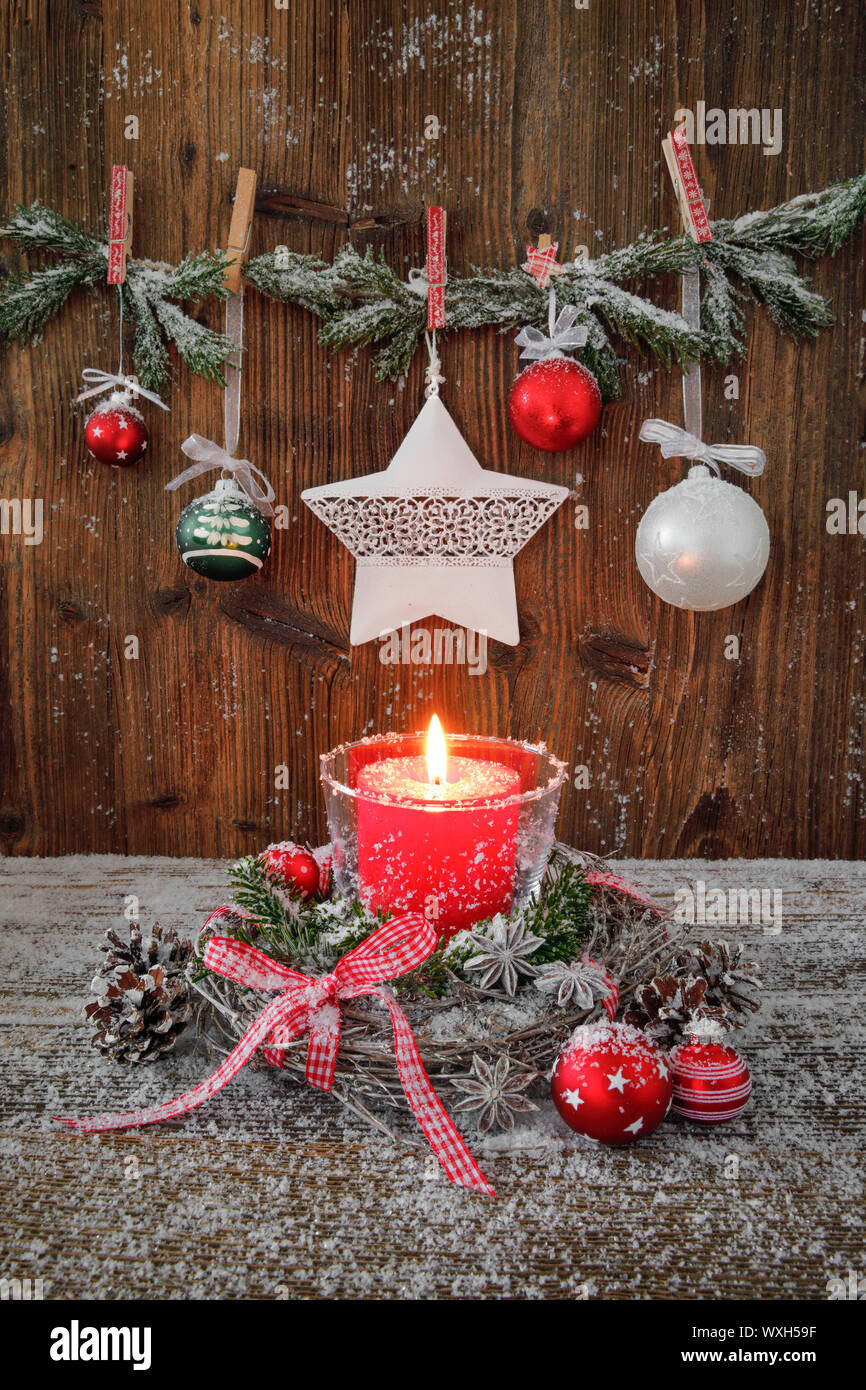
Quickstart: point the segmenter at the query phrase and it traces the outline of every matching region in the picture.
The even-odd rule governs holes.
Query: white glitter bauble
[[[700,611],[712,611],[732,606],[748,594],[762,578],[768,561],[770,540],[768,524],[760,507],[747,492],[713,475],[706,465],[692,466],[687,478],[655,498],[640,521],[634,549],[640,573],[651,590],[662,600],[678,608]]]

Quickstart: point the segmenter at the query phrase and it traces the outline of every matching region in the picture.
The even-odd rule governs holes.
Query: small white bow
[[[692,459],[707,464],[716,474],[720,474],[719,463],[723,463],[751,476],[761,476],[766,463],[766,455],[759,447],[747,445],[728,445],[718,444],[708,445],[686,430],[669,422],[657,419],[648,419],[642,424],[639,436],[642,441],[659,444],[663,458],[678,457]]]
[[[272,505],[275,493],[266,476],[250,461],[233,457],[222,447],[198,434],[192,434],[181,445],[182,451],[197,462],[164,485],[167,491],[175,490],[185,483],[209,471],[224,470],[231,473],[242,490],[267,518],[274,514]]]
[[[109,373],[98,369],[86,368],[82,370],[82,377],[85,382],[98,383],[83,391],[76,397],[76,401],[82,401],[113,388],[131,392],[143,397],[167,411],[169,407],[161,400],[157,394],[141,386],[135,377]]]
[[[568,352],[577,350],[585,345],[588,337],[588,328],[584,325],[574,326],[581,310],[576,305],[568,304],[561,311],[555,321],[550,323],[548,335],[543,334],[538,328],[531,326],[524,327],[516,337],[516,342],[523,350],[520,355],[522,359],[543,360],[563,356]]]

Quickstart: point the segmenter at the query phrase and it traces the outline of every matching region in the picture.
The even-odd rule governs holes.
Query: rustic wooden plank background
[[[517,365],[514,345],[491,329],[448,346],[446,402],[483,463],[572,485],[579,473],[592,527],[578,534],[568,503],[517,561],[523,642],[514,650],[493,644],[488,671],[382,667],[376,644],[349,650],[352,559],[298,501],[301,488],[384,465],[420,402],[420,361],[403,389],[376,384],[367,354],[329,359],[308,316],[248,294],[248,363],[242,444],[297,513],[262,576],[235,587],[211,585],[182,568],[171,539],[180,501],[163,493],[188,431],[220,434],[221,394],[179,371],[170,416],[151,419],[155,445],[145,468],[116,473],[89,462],[70,402],[84,364],[113,366],[115,322],[107,300],[79,299],[34,348],[9,352],[0,389],[0,496],[44,497],[49,528],[41,548],[1,537],[0,839],[12,855],[78,851],[234,855],[281,836],[324,836],[315,755],[339,740],[375,729],[424,725],[435,707],[449,726],[543,738],[566,759],[590,768],[592,788],[567,792],[559,833],[589,849],[644,855],[864,855],[866,808],[861,782],[865,683],[863,538],[826,536],[825,502],[863,483],[862,238],[814,271],[837,314],[836,330],[800,349],[779,338],[761,310],[754,316],[738,402],[723,400],[723,372],[706,373],[707,435],[761,443],[770,457],[766,476],[751,487],[769,517],[774,546],[765,583],[735,611],[693,617],[659,605],[642,585],[631,556],[636,523],[652,496],[680,473],[635,439],[640,421],[651,413],[679,419],[678,381],[629,357],[622,400],[606,408],[601,431],[571,456],[543,456],[520,445],[506,427],[504,399]],[[864,166],[864,9],[857,0],[774,7],[761,0],[592,0],[585,11],[564,0],[352,0],[296,0],[284,11],[265,0],[20,1],[3,6],[0,51],[6,202],[39,198],[99,229],[111,162],[135,168],[136,254],[177,261],[189,249],[225,244],[237,166],[257,167],[265,209],[254,227],[254,254],[280,243],[329,257],[348,236],[408,268],[422,258],[422,205],[440,197],[450,209],[450,264],[510,264],[542,213],[567,253],[577,241],[608,249],[675,216],[658,145],[678,106],[782,108],[785,144],[776,158],[751,145],[700,148],[697,162],[715,215],[762,207],[855,173]],[[423,118],[433,112],[443,123],[438,144],[423,140]],[[274,791],[274,767],[291,766],[291,789]],[[123,660],[123,638],[140,637],[140,661]],[[140,117],[140,141],[123,139],[127,115]],[[722,654],[729,632],[741,639],[739,662]],[[313,201],[315,214],[292,212],[292,197]],[[21,259],[4,245],[3,264],[16,270]]]
[[[753,1097],[740,1118],[705,1128],[672,1117],[647,1139],[628,1149],[604,1149],[570,1134],[547,1101],[515,1135],[469,1142],[498,1193],[495,1202],[457,1189],[431,1171],[424,1152],[391,1144],[328,1098],[271,1073],[243,1071],[215,1100],[179,1121],[136,1131],[77,1136],[52,1123],[51,1115],[84,1115],[156,1103],[196,1085],[207,1073],[207,1057],[186,1047],[136,1070],[105,1061],[90,1046],[80,1011],[105,927],[115,926],[127,893],[139,896],[143,922],[159,917],[192,933],[225,890],[224,865],[207,861],[98,857],[62,861],[10,860],[0,867],[0,1094],[0,1222],[3,1278],[42,1279],[44,1298],[300,1298],[827,1299],[834,1280],[864,1279],[863,1208],[864,1021],[853,1002],[864,998],[866,865],[779,861],[623,863],[623,871],[664,904],[685,881],[703,878],[709,890],[770,889],[782,895],[781,932],[768,936],[759,923],[736,928],[765,981],[764,1005],[735,1040],[753,1070]]]

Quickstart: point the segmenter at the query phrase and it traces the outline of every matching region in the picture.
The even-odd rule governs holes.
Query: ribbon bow
[[[724,463],[750,476],[762,475],[766,461],[766,454],[756,446],[738,445],[704,444],[697,436],[674,424],[658,419],[650,419],[643,422],[639,436],[642,441],[659,443],[663,458],[678,457],[692,459],[708,465],[716,474],[720,475],[719,463]]]
[[[264,473],[248,460],[235,458],[224,448],[198,434],[192,434],[181,445],[182,451],[197,462],[182,472],[165,485],[165,491],[175,490],[185,483],[207,472],[221,470],[230,472],[244,492],[267,518],[274,515],[272,503],[276,494]],[[262,487],[256,479],[261,479]]]
[[[85,368],[82,372],[82,377],[85,382],[98,383],[81,392],[76,398],[77,401],[82,401],[113,388],[131,392],[143,397],[167,411],[169,407],[153,392],[139,384],[135,376],[108,373],[99,369]]]
[[[175,1118],[208,1101],[232,1079],[261,1045],[266,1061],[282,1066],[284,1046],[309,1029],[305,1079],[315,1088],[326,1091],[332,1088],[340,1037],[340,1002],[365,994],[383,1000],[391,1016],[398,1072],[409,1104],[451,1182],[492,1195],[496,1195],[470,1155],[430,1083],[406,1016],[389,992],[375,987],[384,981],[398,977],[420,964],[434,949],[437,939],[433,925],[416,913],[384,924],[339,961],[331,974],[317,979],[289,969],[255,948],[229,937],[212,937],[204,952],[204,964],[211,970],[248,988],[281,992],[256,1019],[233,1050],[207,1080],[177,1099],[143,1110],[78,1119],[62,1118],[58,1121],[84,1133],[137,1126]]]
[[[579,306],[567,303],[554,322],[554,312],[550,312],[550,318],[548,335],[543,334],[538,328],[531,326],[524,327],[516,337],[516,342],[523,350],[519,356],[524,359],[543,360],[564,356],[567,352],[577,350],[585,345],[589,332],[585,325],[574,326],[580,312]]]

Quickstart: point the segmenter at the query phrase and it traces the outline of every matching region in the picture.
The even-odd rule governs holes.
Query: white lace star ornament
[[[350,640],[356,646],[432,615],[488,635],[510,646],[520,641],[512,559],[567,498],[568,488],[482,469],[436,394],[427,400],[387,469],[379,472],[306,490],[301,498],[356,557],[356,573]]]

